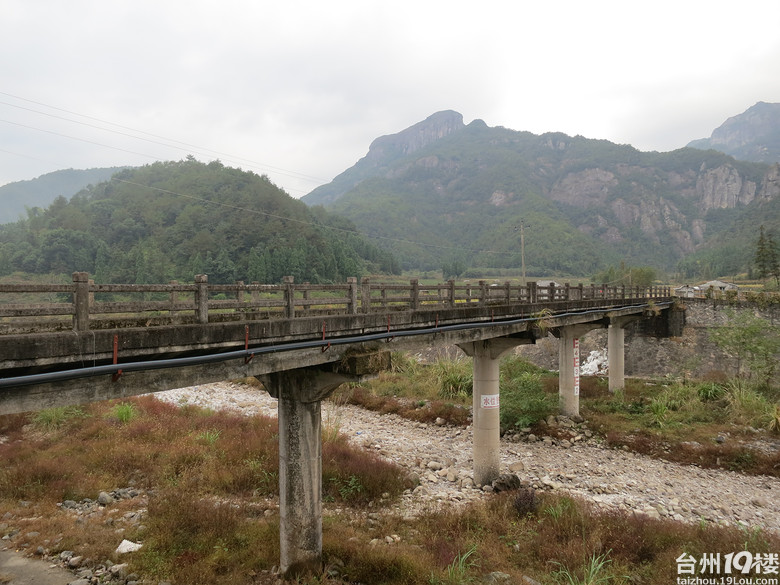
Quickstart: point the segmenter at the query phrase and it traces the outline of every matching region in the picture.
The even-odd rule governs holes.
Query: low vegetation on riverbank
[[[108,579],[111,563],[129,563],[118,575],[136,575],[143,583],[203,584],[276,583],[273,571],[279,559],[277,422],[262,416],[246,417],[189,406],[177,407],[147,396],[132,400],[0,417],[0,533],[8,544],[28,552],[58,556],[67,550],[97,577]],[[745,552],[762,555],[780,550],[780,536],[757,529],[728,528],[704,522],[695,525],[595,509],[583,500],[528,488],[493,495],[478,504],[423,513],[413,520],[390,513],[390,505],[410,484],[403,469],[347,443],[335,428],[325,428],[323,451],[323,496],[327,512],[323,521],[324,573],[299,578],[299,583],[332,583],[456,585],[461,583],[522,582],[524,576],[544,585],[590,583],[664,585],[676,580],[680,557]],[[622,394],[610,394],[601,379],[583,378],[581,402],[583,414],[596,435],[614,447],[645,450],[667,460],[684,453],[695,464],[758,472],[758,460],[777,477],[777,457],[749,447],[759,438],[772,437],[771,430],[757,431],[762,424],[771,425],[772,391],[751,389],[763,398],[741,396],[726,382],[631,381]],[[400,355],[395,368],[369,385],[345,387],[333,397],[423,421],[463,425],[469,421],[470,363],[453,360],[426,366]],[[557,407],[557,377],[514,357],[502,363],[502,428],[509,434],[528,427],[534,434],[562,432],[543,422]],[[114,552],[121,539],[144,543],[140,551],[124,556]],[[726,453],[733,446],[736,460]]]
[[[649,380],[627,379],[625,390],[609,393],[606,378],[583,376],[580,380],[580,407],[589,427],[608,445],[680,463],[731,470],[754,475],[780,476],[780,389],[737,378],[699,381],[669,379]],[[438,418],[451,425],[467,424],[472,392],[471,361],[466,359],[440,360],[431,365],[424,365],[406,354],[393,354],[394,368],[368,384],[343,390],[341,399],[377,411],[395,414],[424,422],[434,422]],[[510,434],[526,427],[537,438],[547,435],[564,439],[561,429],[545,422],[558,408],[558,373],[543,370],[516,356],[510,356],[501,362],[501,431]]]

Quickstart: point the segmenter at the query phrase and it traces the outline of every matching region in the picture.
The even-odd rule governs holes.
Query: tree
[[[442,265],[442,274],[444,280],[459,278],[465,271],[467,267],[464,261],[458,257],[448,262],[444,262]]]
[[[727,316],[727,324],[712,330],[710,336],[713,342],[730,356],[736,360],[736,376],[742,375],[744,369],[748,375],[754,374],[760,378],[761,383],[766,384],[771,380],[776,370],[777,362],[775,357],[780,348],[780,329],[748,311],[728,311]]]
[[[776,285],[780,287],[780,262],[778,259],[777,245],[771,233],[767,234],[767,244],[769,248],[769,275],[775,278]]]
[[[759,278],[764,279],[773,276],[780,287],[780,262],[778,258],[777,244],[771,234],[766,233],[764,225],[761,225],[758,239],[756,245],[754,260]]]

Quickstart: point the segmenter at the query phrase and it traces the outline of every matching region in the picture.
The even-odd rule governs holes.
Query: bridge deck
[[[459,343],[505,336],[523,336],[532,341],[544,329],[666,308],[673,301],[667,288],[640,289],[624,287],[505,285],[456,285],[452,282],[424,286],[414,279],[407,285],[376,284],[352,279],[345,285],[298,285],[288,279],[281,285],[211,285],[201,276],[194,285],[102,285],[90,283],[85,273],[75,273],[73,285],[34,286],[0,285],[0,297],[34,293],[45,299],[36,303],[0,303],[0,412],[29,410],[61,403],[85,402],[220,380],[257,375],[297,367],[331,363],[362,356],[441,343]]]

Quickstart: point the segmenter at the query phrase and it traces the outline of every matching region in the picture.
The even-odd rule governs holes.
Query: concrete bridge
[[[608,328],[609,386],[614,390],[623,386],[624,327],[641,319],[644,331],[657,336],[678,335],[685,318],[667,287],[549,286],[476,283],[423,285],[415,278],[407,284],[376,284],[367,279],[351,279],[340,285],[297,284],[288,276],[281,285],[250,284],[216,285],[200,274],[192,284],[138,285],[94,284],[86,273],[74,273],[72,283],[56,285],[0,285],[0,415],[127,396],[229,379],[257,377],[279,402],[281,568],[288,574],[320,564],[322,547],[321,461],[321,401],[346,381],[357,380],[389,366],[390,353],[440,344],[456,345],[473,358],[473,455],[475,484],[486,485],[499,475],[499,358],[517,345],[528,344],[549,333],[559,338],[560,412],[570,416],[579,415],[579,338],[593,328]]]

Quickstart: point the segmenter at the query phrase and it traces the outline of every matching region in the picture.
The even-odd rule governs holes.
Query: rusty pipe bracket
[[[245,350],[248,350],[249,340],[249,325],[245,325]],[[245,365],[249,363],[253,359],[255,354],[253,353],[252,353],[247,356],[244,357],[244,361]]]
[[[113,338],[113,364],[118,364],[118,335],[115,334]],[[112,382],[116,382],[121,376],[123,372],[120,368],[112,376]]]
[[[325,341],[326,337],[326,323],[327,322],[323,321],[322,326],[322,338],[323,342]],[[327,351],[330,347],[331,346],[330,342],[326,342],[328,344],[321,347],[321,352],[323,353]]]

